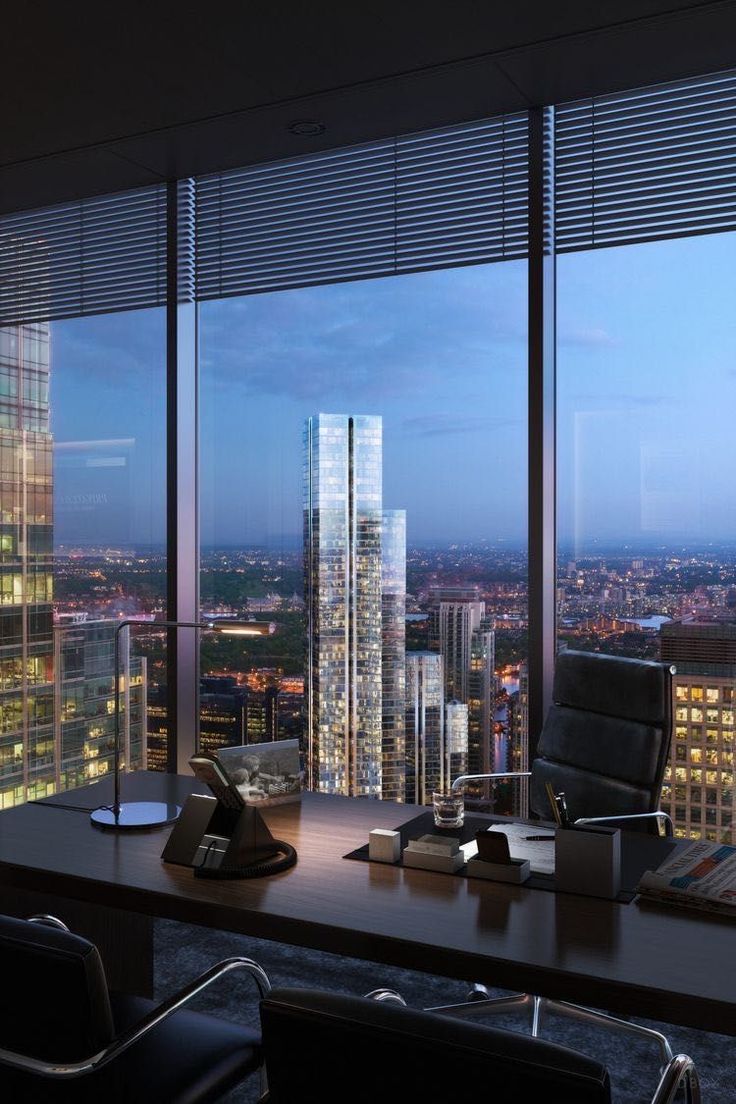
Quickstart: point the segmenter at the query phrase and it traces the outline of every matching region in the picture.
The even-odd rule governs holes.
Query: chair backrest
[[[96,947],[81,937],[47,926],[0,915],[0,976],[3,982],[4,998],[0,1003],[0,1047],[32,1057],[57,1062],[82,1060],[103,1048],[113,1039],[113,1019],[103,967]]]
[[[575,1051],[523,1035],[369,999],[298,989],[273,990],[261,1005],[261,1021],[271,1104],[295,1104],[309,1099],[325,1104],[404,1104],[408,1101],[452,1101],[486,1095],[498,1102],[564,1101],[568,1104],[610,1104],[610,1084],[606,1067]]]
[[[551,815],[544,784],[549,781],[557,792],[564,790],[571,818],[652,812],[657,809],[669,749],[672,726],[672,668],[666,664],[571,650],[561,652],[556,661],[552,705],[544,724],[530,782],[530,805],[534,814],[548,820]]]

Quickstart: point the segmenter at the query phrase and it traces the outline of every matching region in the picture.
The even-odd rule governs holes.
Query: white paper
[[[513,824],[493,824],[488,830],[504,833],[508,837],[510,856],[514,859],[530,860],[531,872],[552,875],[555,871],[555,851],[554,834],[544,829],[539,829],[532,825],[512,823]],[[477,855],[477,843],[473,840],[461,847],[466,862]],[[550,835],[549,841],[530,841],[527,836]]]

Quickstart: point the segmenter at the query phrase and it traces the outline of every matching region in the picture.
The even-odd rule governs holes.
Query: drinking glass
[[[462,827],[464,819],[464,795],[459,792],[433,792],[433,800],[434,822],[436,827],[445,828],[453,828]]]

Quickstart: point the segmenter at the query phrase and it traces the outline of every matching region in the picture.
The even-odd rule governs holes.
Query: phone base
[[[177,820],[181,812],[181,807],[173,803],[153,802],[128,802],[120,805],[117,810],[111,807],[102,807],[94,810],[90,815],[91,823],[100,828],[114,830],[140,830],[161,827],[172,823]]]

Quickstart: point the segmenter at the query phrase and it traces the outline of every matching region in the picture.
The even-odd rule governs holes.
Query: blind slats
[[[326,154],[203,177],[195,180],[195,286],[197,299],[210,299],[278,288],[308,286],[323,282],[379,276],[526,256],[527,245],[528,135],[526,115],[515,115]]]
[[[563,105],[555,109],[555,239],[557,252],[561,252],[736,229],[736,73],[727,73]]]
[[[0,217],[0,325],[21,322],[43,321],[163,305],[166,294],[166,199],[164,186],[156,186],[116,195],[97,197],[44,209]]]

